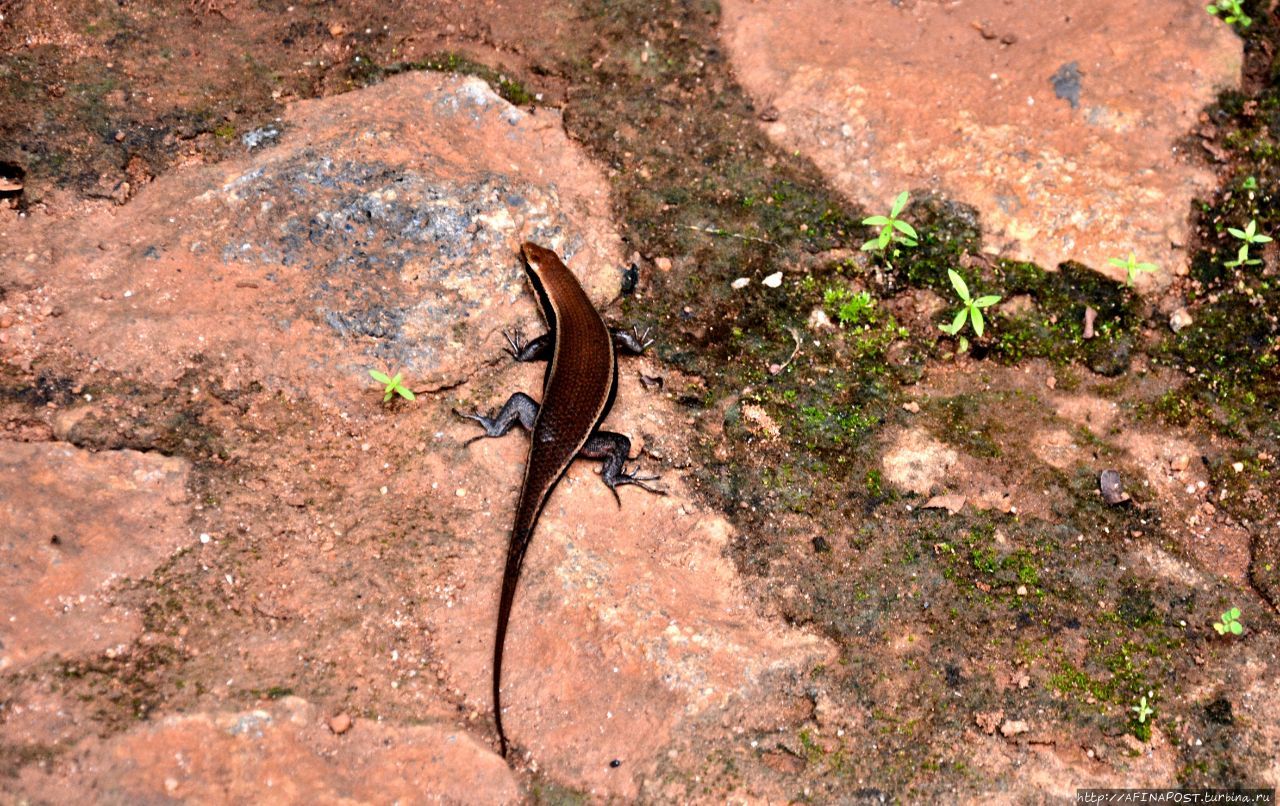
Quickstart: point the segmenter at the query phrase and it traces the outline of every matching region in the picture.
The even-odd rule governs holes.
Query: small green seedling
[[[375,380],[384,385],[384,393],[383,402],[388,403],[396,393],[406,399],[411,401],[415,399],[414,393],[402,384],[402,373],[396,373],[394,377],[388,377],[385,373],[370,369],[369,374]]]
[[[858,324],[863,319],[870,318],[870,311],[875,305],[875,300],[868,291],[852,292],[847,289],[828,288],[824,293],[824,304],[828,307],[834,309],[836,318],[842,326],[850,326]]]
[[[1249,258],[1249,249],[1251,245],[1271,242],[1272,238],[1263,234],[1257,234],[1257,228],[1256,219],[1252,219],[1244,230],[1228,227],[1228,233],[1243,242],[1238,252],[1237,259],[1223,264],[1228,267],[1234,267],[1242,265],[1259,265],[1261,260]]]
[[[1115,258],[1109,258],[1108,262],[1112,265],[1125,269],[1127,273],[1126,287],[1132,287],[1134,280],[1139,273],[1152,272],[1157,270],[1157,266],[1149,262],[1137,262],[1133,252],[1130,252],[1127,259]]]
[[[1150,707],[1147,696],[1142,696],[1138,705],[1130,708],[1137,714],[1137,719],[1140,724],[1145,723],[1148,718],[1154,713],[1154,709]]]
[[[1238,24],[1243,29],[1251,26],[1252,20],[1243,10],[1240,0],[1218,0],[1214,3],[1206,6],[1206,11],[1210,14],[1215,16],[1222,15],[1223,20],[1229,24]]]
[[[1214,628],[1219,635],[1225,635],[1229,633],[1233,635],[1238,635],[1242,634],[1243,628],[1239,619],[1242,611],[1234,607],[1223,613],[1219,622],[1214,624]]]
[[[865,251],[882,251],[893,242],[913,247],[918,245],[918,235],[912,226],[898,217],[906,206],[909,196],[908,191],[903,191],[896,197],[888,216],[872,216],[862,220],[861,224],[880,228],[876,237],[869,240],[862,245],[861,249]]]
[[[964,326],[967,320],[971,319],[974,332],[979,337],[983,336],[985,324],[981,309],[989,307],[1000,301],[1001,297],[992,295],[984,296],[975,299],[971,298],[967,285],[961,275],[952,269],[948,269],[948,276],[963,305],[950,325],[939,325],[940,330],[955,337]],[[961,336],[960,343],[961,352],[968,349],[968,339]]]
[[[1258,265],[1261,261],[1257,259],[1251,259],[1249,255],[1249,246],[1247,243],[1240,246],[1235,260],[1224,261],[1224,266],[1228,268],[1235,268],[1244,265]]]

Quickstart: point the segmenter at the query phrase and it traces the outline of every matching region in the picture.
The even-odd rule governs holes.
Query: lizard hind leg
[[[492,437],[501,437],[508,433],[517,422],[526,430],[532,432],[539,409],[539,404],[526,394],[518,392],[513,394],[496,414],[488,416],[477,413],[465,413],[454,409],[454,414],[465,419],[470,419],[480,424],[484,429],[484,433],[470,439],[464,443],[464,447],[480,439]]]
[[[660,480],[656,475],[639,475],[639,471],[627,471],[625,465],[631,446],[629,438],[621,434],[605,431],[598,431],[590,436],[579,453],[579,457],[603,460],[601,471],[602,479],[614,495],[620,507],[622,505],[616,488],[625,485],[634,485],[658,495],[666,495],[666,490],[651,486],[647,482]]]

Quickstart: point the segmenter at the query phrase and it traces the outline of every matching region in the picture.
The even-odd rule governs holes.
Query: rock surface
[[[430,387],[454,385],[492,357],[477,352],[451,326],[469,321],[498,345],[494,308],[505,310],[524,294],[524,280],[514,255],[520,241],[531,238],[558,250],[572,267],[604,265],[619,252],[617,236],[607,226],[607,190],[601,178],[572,150],[553,111],[532,115],[501,101],[483,81],[412,72],[363,91],[292,106],[278,144],[237,161],[175,174],[144,189],[125,212],[99,211],[47,262],[36,256],[37,274],[80,270],[81,283],[50,289],[51,302],[68,312],[55,333],[83,331],[71,342],[103,368],[157,380],[176,377],[194,354],[223,353],[244,363],[243,371],[271,388],[318,383],[348,387],[372,365],[396,366]],[[599,299],[617,287],[608,272],[598,274],[589,290]],[[39,330],[15,348],[35,353],[49,345]]]
[[[193,539],[185,527],[188,463],[181,459],[124,451],[94,454],[63,443],[23,443],[0,441],[0,567],[5,569],[5,582],[0,588],[0,670],[17,669],[51,653],[70,656],[107,649],[135,638],[141,627],[136,613],[111,608],[111,588],[126,578],[145,576],[179,547]]]
[[[73,802],[90,790],[98,802],[265,802],[284,803],[469,802],[503,804],[519,802],[519,790],[511,770],[482,743],[463,732],[436,725],[387,725],[374,720],[358,720],[346,736],[331,734],[315,705],[291,696],[270,706],[246,711],[170,715],[141,725],[108,741],[89,739],[76,748],[73,772],[65,778],[26,771],[21,784],[52,802]]]
[[[1125,271],[1107,264],[1108,258],[1133,253],[1160,266],[1165,276],[1184,265],[1188,209],[1194,194],[1210,185],[1211,173],[1193,164],[1177,145],[1218,89],[1239,83],[1242,44],[1226,24],[1174,0],[1132,5],[1086,0],[1040,5],[981,0],[963,3],[906,2],[887,9],[883,3],[803,0],[764,4],[730,0],[724,7],[725,38],[739,77],[760,107],[773,106],[777,119],[763,124],[777,143],[808,155],[846,193],[875,213],[884,213],[900,189],[937,188],[978,209],[994,243],[1006,254],[1052,267],[1070,258],[1121,279]]]
[[[541,329],[517,259],[519,242],[533,239],[559,250],[600,306],[618,292],[620,255],[603,180],[566,139],[554,112],[516,110],[477,80],[418,73],[291,110],[279,140],[234,163],[173,173],[146,187],[123,209],[91,216],[37,267],[38,284],[23,292],[33,312],[5,345],[14,363],[91,367],[90,401],[64,395],[29,430],[100,448],[130,442],[196,456],[199,503],[183,502],[182,460],[109,453],[80,460],[171,469],[128,533],[108,535],[102,550],[121,554],[128,537],[158,530],[157,546],[197,541],[132,599],[150,604],[148,631],[102,668],[88,640],[69,646],[88,692],[59,686],[55,667],[5,683],[13,745],[57,758],[19,779],[25,795],[53,786],[68,801],[95,791],[120,800],[253,798],[275,790],[284,801],[429,797],[502,803],[516,794],[510,769],[493,752],[490,663],[500,573],[527,440],[518,434],[465,447],[477,430],[450,410],[498,407],[515,389],[538,393],[544,367],[511,364],[501,349],[503,329]],[[573,466],[551,499],[530,551],[508,641],[504,718],[522,764],[557,785],[601,797],[636,797],[682,742],[729,741],[744,726],[772,729],[804,699],[802,683],[812,666],[834,660],[829,644],[759,613],[723,551],[732,531],[724,519],[693,504],[676,471],[668,473],[666,498],[624,488],[621,511],[591,466]],[[629,434],[650,453],[682,457],[679,409],[666,393],[644,389],[637,374],[663,371],[642,358],[624,365],[617,405],[605,426]],[[419,399],[386,407],[365,373],[370,366],[403,371]],[[78,578],[58,594],[91,596],[102,582]],[[84,709],[80,702],[121,702],[122,711]],[[83,524],[70,524],[71,546],[83,539]],[[296,692],[311,702],[271,701]]]

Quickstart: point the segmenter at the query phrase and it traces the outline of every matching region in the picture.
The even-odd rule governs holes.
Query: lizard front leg
[[[504,349],[516,362],[528,362],[549,360],[553,351],[554,338],[552,333],[545,333],[531,340],[526,341],[521,330],[515,329],[511,331],[503,331],[503,336],[507,343]],[[609,328],[616,350],[629,355],[641,355],[653,342],[648,330],[640,331],[633,327],[627,329]]]

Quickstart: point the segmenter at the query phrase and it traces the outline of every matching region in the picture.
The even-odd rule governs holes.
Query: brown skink
[[[493,697],[495,721],[502,753],[506,757],[509,745],[502,723],[501,680],[504,644],[521,569],[537,520],[553,488],[576,457],[602,460],[602,479],[617,496],[616,487],[629,483],[657,493],[663,492],[644,483],[656,479],[625,470],[631,442],[625,435],[598,430],[614,402],[617,385],[617,351],[640,354],[651,342],[631,331],[613,331],[607,326],[573,274],[554,252],[527,241],[521,248],[527,275],[549,332],[527,343],[518,335],[507,335],[508,351],[516,361],[548,360],[541,404],[517,391],[495,415],[462,414],[484,426],[485,434],[475,438],[504,436],[517,421],[533,435],[510,537],[500,597],[493,660]]]

